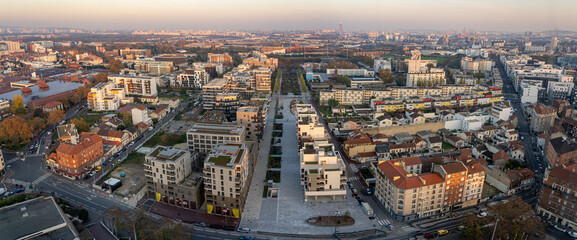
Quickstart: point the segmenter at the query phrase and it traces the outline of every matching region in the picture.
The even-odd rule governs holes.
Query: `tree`
[[[347,87],[350,87],[351,86],[351,82],[349,77],[347,76],[337,75],[336,77],[336,81],[342,83],[346,84]]]
[[[109,74],[107,73],[99,73],[94,76],[94,84],[101,83],[99,82],[104,82],[108,81],[108,78]],[[89,90],[88,88],[82,86],[78,88],[77,91],[80,91],[82,87],[83,89],[84,87],[83,93],[85,90],[86,94],[83,95],[85,98]]]
[[[26,123],[21,117],[14,116],[4,119],[0,124],[0,139],[7,145],[14,148],[19,148],[22,143],[29,141],[33,134],[33,128]]]
[[[487,211],[493,216],[493,223],[498,219],[498,222],[495,234],[495,239],[511,239],[516,237],[514,236],[523,236],[523,234],[534,234],[543,231],[544,227],[542,222],[535,217],[530,205],[518,197],[515,196],[507,200],[508,202],[490,206]]]
[[[35,117],[30,120],[29,125],[35,130],[33,131],[38,131],[42,129],[46,126],[46,119],[39,117]]]
[[[106,67],[114,74],[119,74],[122,69],[124,68],[124,64],[119,60],[112,58],[109,59],[109,65]]]
[[[478,218],[475,214],[471,214],[467,216],[463,219],[462,225],[466,228],[464,232],[463,231],[463,236],[467,239],[475,240],[478,239],[483,239],[483,233],[482,228],[481,226],[486,224],[486,219],[484,218]]]
[[[330,107],[334,107],[339,105],[339,103],[336,99],[332,99],[332,98],[328,100],[328,104]]]
[[[10,108],[11,112],[16,115],[23,115],[27,113],[27,111],[24,105],[22,95],[16,94],[12,99],[12,105]]]
[[[70,103],[69,99],[64,98],[64,99],[59,100],[59,102],[61,102],[63,106],[64,109],[68,109],[70,107]]]
[[[508,161],[507,162],[505,165],[505,169],[509,170],[520,169],[521,165],[519,161],[512,159]]]
[[[36,109],[35,109],[33,113],[33,117],[38,117],[42,118],[46,116],[43,115],[45,115],[43,110],[42,108],[38,108]]]
[[[395,80],[394,76],[391,71],[390,69],[380,69],[379,72],[379,76],[381,80],[385,83],[393,83]]]
[[[70,123],[74,124],[78,131],[79,132],[88,132],[90,129],[90,125],[83,119],[85,118],[74,118],[72,119],[71,119]]]
[[[48,124],[50,125],[55,124],[59,122],[66,117],[63,110],[58,109],[49,113],[47,120]]]

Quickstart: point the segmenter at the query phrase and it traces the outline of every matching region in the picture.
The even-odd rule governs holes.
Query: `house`
[[[428,144],[427,141],[419,137],[416,137],[413,142],[414,143],[416,147],[416,151],[422,151],[426,149]]]
[[[535,173],[531,170],[527,168],[523,168],[520,170],[511,170],[505,171],[497,166],[483,165],[485,172],[486,176],[485,181],[503,193],[509,195],[522,191],[529,189],[533,185]]]
[[[417,136],[422,138],[425,139],[432,137],[438,136],[437,134],[429,130],[421,130],[423,131],[418,131],[416,134]]]
[[[135,125],[141,122],[142,122],[146,125],[152,125],[152,120],[149,116],[148,114],[148,110],[145,106],[141,105],[131,109],[132,118],[132,122],[134,126]]]
[[[487,137],[491,138],[496,134],[498,130],[495,126],[491,125],[483,125],[479,131],[483,131]]]
[[[389,139],[387,135],[380,133],[377,134],[372,136],[372,140],[375,142],[388,143]]]
[[[416,151],[416,147],[415,143],[411,143],[405,143],[395,144],[389,145],[391,155],[392,154],[410,154],[415,152]]]
[[[391,116],[387,114],[384,114],[376,118],[376,122],[379,128],[380,127],[389,127],[393,125],[393,121]]]
[[[465,147],[465,141],[461,138],[457,136],[449,136],[445,141],[456,148],[461,148]]]
[[[375,152],[377,155],[377,157],[378,161],[382,161],[391,159],[390,153],[390,149],[388,145],[377,145],[375,148]]]
[[[414,113],[410,115],[409,118],[408,118],[411,124],[422,124],[426,123],[426,118],[421,115],[419,115]]]
[[[343,106],[334,106],[336,107],[332,107],[332,113],[335,114],[345,114],[346,112],[346,108]]]
[[[503,150],[499,150],[499,151],[493,154],[492,155],[493,165],[497,166],[504,167],[505,165],[509,160],[510,159],[508,154],[504,151]]]
[[[168,108],[163,106],[159,107],[157,107],[157,109],[150,113],[150,117],[153,119],[155,119],[159,120],[165,117],[168,113]]]
[[[432,151],[441,151],[442,149],[442,143],[443,143],[442,139],[438,136],[434,136],[426,139],[428,143],[428,148]]]
[[[359,154],[357,153],[367,152],[371,152],[375,151],[375,148],[376,144],[372,142],[370,138],[361,138],[357,139],[351,139],[344,141],[343,146],[345,152],[349,158],[353,159]]]
[[[149,103],[147,104],[157,105],[159,104],[159,100],[157,96],[143,96],[139,98],[142,103]]]
[[[119,119],[116,115],[112,114],[110,114],[103,116],[101,119],[102,123],[110,127],[111,128],[116,129],[121,125],[123,125],[123,120]]]
[[[357,162],[361,163],[365,163],[370,162],[377,161],[378,157],[376,152],[364,152],[362,153],[358,153],[356,160]]]
[[[130,136],[128,132],[114,130],[104,129],[106,128],[101,128],[97,133],[100,137],[104,139],[109,141],[120,142],[122,147],[127,145],[131,140],[130,141]]]
[[[448,121],[452,121],[454,117],[454,114],[450,112],[446,111],[444,111],[439,113],[439,121],[444,122]]]
[[[359,124],[355,121],[349,120],[347,121],[342,123],[342,129],[345,130],[353,130],[360,129]]]
[[[45,112],[49,113],[56,110],[63,110],[64,108],[62,102],[58,101],[52,101],[42,106],[42,110]]]
[[[414,136],[406,132],[403,132],[395,134],[395,138],[398,143],[404,143],[413,141],[414,137]]]
[[[175,109],[180,103],[180,98],[176,97],[172,97],[174,98],[160,98],[159,100],[159,104],[164,105],[169,105],[167,106],[171,109]]]
[[[473,133],[470,131],[463,131],[458,133],[455,135],[463,139],[467,143],[471,144],[473,139]]]
[[[507,152],[511,159],[513,159],[523,161],[525,160],[524,156],[525,150],[522,143],[517,141],[512,141],[508,143],[510,146]]]

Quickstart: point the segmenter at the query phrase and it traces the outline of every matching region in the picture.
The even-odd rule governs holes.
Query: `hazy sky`
[[[112,29],[224,29],[253,30],[337,29],[339,21],[343,23],[345,31],[364,30],[424,30],[428,29],[447,30],[451,28],[459,30],[465,27],[480,31],[494,30],[505,31],[532,31],[549,30],[558,27],[562,30],[577,30],[577,0],[2,0],[0,11],[0,25],[10,26],[39,27],[82,27]]]

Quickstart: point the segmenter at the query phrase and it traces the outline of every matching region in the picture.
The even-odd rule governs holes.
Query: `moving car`
[[[250,232],[250,228],[238,228],[237,231],[240,232],[245,233],[249,233]]]
[[[202,222],[198,222],[194,224],[194,226],[201,227],[208,227],[208,225],[206,223]]]
[[[447,230],[443,229],[439,230],[437,232],[438,235],[445,235],[449,233]]]
[[[101,170],[102,168],[103,167],[100,166],[96,167],[97,168],[93,171],[97,172]]]

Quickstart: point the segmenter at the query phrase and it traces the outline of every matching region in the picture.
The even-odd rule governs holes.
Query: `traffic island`
[[[354,224],[355,224],[355,219],[349,216],[317,216],[319,217],[315,217],[307,219],[306,222],[310,224],[310,225],[317,226],[331,227],[338,226],[350,226]]]

